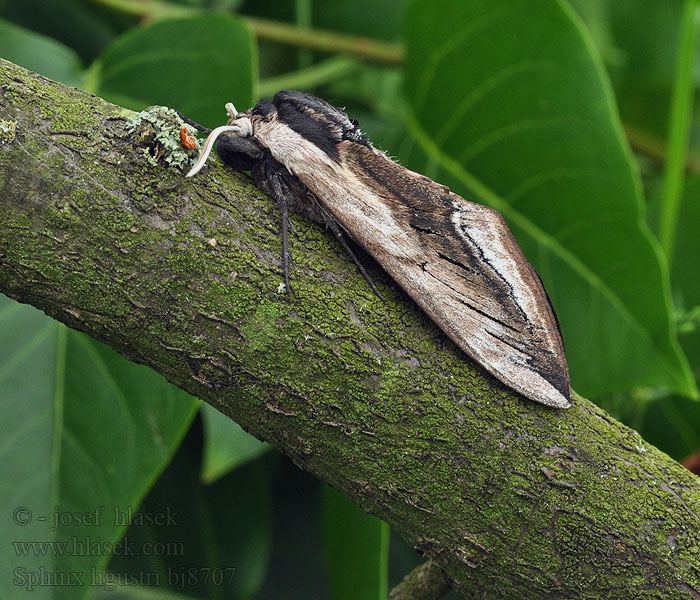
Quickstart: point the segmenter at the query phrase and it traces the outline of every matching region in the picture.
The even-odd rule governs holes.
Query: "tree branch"
[[[391,590],[387,600],[439,600],[452,589],[452,582],[442,569],[438,566],[430,558],[426,562],[418,566],[405,577],[403,581]]]
[[[128,130],[133,113],[0,61],[0,115],[16,129],[0,143],[0,290],[108,344],[132,360],[148,364],[177,385],[208,402],[291,457],[301,467],[351,496],[363,509],[383,519],[445,571],[464,595],[485,598],[700,598],[700,480],[586,400],[575,396],[572,408],[561,412],[524,400],[475,366],[376,268],[372,274],[388,301],[380,302],[324,230],[297,218],[291,242],[294,296],[277,293],[281,281],[278,218],[274,205],[240,175],[223,169],[215,160],[197,181],[186,181],[181,170],[146,157],[144,143],[158,158],[162,153],[140,129]]]

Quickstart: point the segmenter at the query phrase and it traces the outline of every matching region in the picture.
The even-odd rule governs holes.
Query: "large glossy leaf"
[[[0,19],[0,56],[23,67],[36,72],[67,85],[76,86],[80,83],[82,68],[80,59],[74,51],[59,42],[21,27]]]
[[[81,0],[6,0],[0,3],[0,16],[17,24],[61,42],[74,50],[87,62],[94,58],[115,34],[117,29],[124,24],[114,13],[107,13]]]
[[[0,296],[0,469],[0,518],[4,524],[0,531],[0,598],[22,598],[36,573],[78,572],[82,581],[63,586],[37,586],[31,598],[81,598],[88,591],[91,569],[105,565],[110,555],[105,545],[98,548],[89,544],[113,544],[122,534],[126,525],[114,520],[114,507],[135,509],[160,471],[165,467],[197,408],[196,401],[147,368],[130,363],[105,346],[46,317],[37,310]]]
[[[616,62],[620,60],[619,56],[613,42],[610,22],[609,9],[609,0],[567,0],[584,22],[589,33],[595,44],[596,48],[605,61]]]
[[[523,249],[544,280],[562,325],[574,389],[588,396],[638,386],[664,386],[684,394],[697,393],[671,325],[667,276],[656,244],[643,223],[639,180],[622,136],[610,89],[595,53],[572,10],[556,0],[490,2],[486,0],[434,2],[416,0],[408,6],[404,25],[408,51],[404,89],[412,110],[411,129],[427,159],[422,169],[470,200],[490,205],[503,213]],[[412,166],[421,167],[415,154],[408,158]]]
[[[389,528],[385,522],[365,513],[346,496],[326,486],[321,487],[321,508],[325,555],[328,575],[331,600],[384,600],[387,594],[388,566]]]
[[[119,38],[104,51],[96,62],[93,75],[96,94],[136,110],[155,104],[173,107],[192,119],[210,127],[222,124],[227,119],[224,107],[225,102],[233,102],[240,110],[247,109],[253,101],[256,58],[252,38],[247,28],[234,18],[218,14],[156,22],[148,27],[135,28]]]

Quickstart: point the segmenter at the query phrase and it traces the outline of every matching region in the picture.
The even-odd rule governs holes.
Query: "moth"
[[[343,110],[307,93],[285,90],[239,114],[231,103],[225,104],[229,117],[227,124],[211,130],[189,121],[208,135],[201,155],[187,176],[192,177],[203,167],[213,147],[223,162],[236,169],[249,171],[256,186],[276,200],[281,217],[285,285],[289,290],[288,211],[296,210],[327,226],[336,236],[375,291],[380,294],[346,241],[345,234],[371,255],[448,336],[475,361],[508,386],[532,400],[563,409],[570,405],[569,375],[559,325],[542,282],[521,251],[501,215],[493,209],[467,201],[431,179],[400,166],[372,144]]]

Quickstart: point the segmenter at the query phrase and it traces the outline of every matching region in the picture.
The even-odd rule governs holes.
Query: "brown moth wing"
[[[458,346],[496,377],[526,397],[551,406],[568,407],[570,403],[569,377],[562,340],[557,321],[540,279],[523,254],[500,214],[493,209],[467,201],[426,177],[411,172],[370,148],[348,141],[339,144],[341,180],[351,183],[342,189],[328,189],[328,180],[297,174],[350,235],[370,253]]]

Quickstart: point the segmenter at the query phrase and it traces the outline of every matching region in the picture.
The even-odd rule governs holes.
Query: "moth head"
[[[232,103],[225,104],[229,119],[227,124],[212,130],[207,139],[201,155],[187,176],[191,177],[202,168],[216,143],[217,152],[227,164],[240,169],[248,169],[256,151],[264,153],[264,147],[279,161],[288,165],[288,158],[301,155],[308,157],[325,156],[325,160],[339,161],[338,144],[344,141],[354,142],[372,148],[371,144],[363,135],[357,122],[349,118],[345,112],[312,95],[303,92],[284,90],[276,93],[273,99],[261,101],[253,108],[243,113],[238,113]],[[246,143],[233,141],[236,138],[252,138]],[[294,142],[301,138],[301,143]]]
[[[249,113],[238,113],[232,103],[227,103],[225,107],[229,117],[227,124],[216,128],[211,131],[205,141],[204,147],[197,161],[185,177],[194,177],[203,167],[216,143],[217,150],[221,155],[220,146],[224,153],[229,155],[230,159],[224,161],[238,168],[249,168],[248,164],[252,159],[248,150],[259,148],[259,144],[254,143],[252,148],[250,143],[238,143],[233,140],[249,138],[253,135],[253,127]],[[240,146],[237,152],[235,147]],[[226,143],[220,143],[226,139]]]

